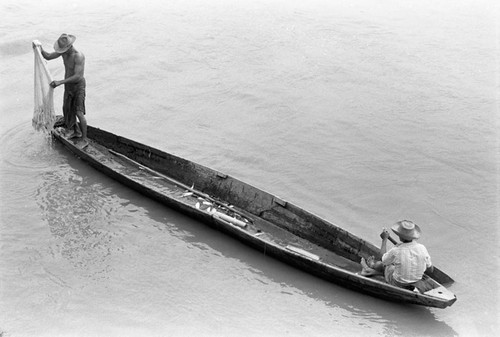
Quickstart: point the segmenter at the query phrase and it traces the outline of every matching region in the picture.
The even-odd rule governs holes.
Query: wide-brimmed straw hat
[[[66,52],[72,45],[76,39],[76,37],[72,35],[64,34],[62,34],[59,38],[54,44],[54,49],[56,52],[61,54]]]
[[[421,230],[418,225],[415,224],[411,221],[405,220],[403,220],[398,222],[391,227],[392,231],[396,234],[402,239],[411,240],[420,238]]]

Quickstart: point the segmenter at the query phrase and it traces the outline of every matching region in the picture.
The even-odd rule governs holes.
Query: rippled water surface
[[[498,5],[493,1],[278,1],[71,1],[4,1],[0,5],[0,150],[0,336],[495,336],[498,329],[498,180]],[[47,51],[62,32],[77,35],[75,47],[86,55],[87,117],[90,124],[220,170],[291,201],[377,244],[381,228],[406,217],[418,223],[424,231],[420,241],[428,248],[434,263],[457,281],[450,289],[457,294],[458,302],[444,310],[389,303],[330,284],[271,259],[201,224],[142,196],[95,171],[46,135],[32,130],[33,94],[33,38],[41,41]],[[64,76],[61,59],[48,63],[56,80]],[[63,93],[60,87],[55,94],[56,106],[60,114]]]

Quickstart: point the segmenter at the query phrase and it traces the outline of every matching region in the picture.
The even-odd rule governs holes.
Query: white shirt
[[[393,276],[396,281],[404,283],[411,283],[421,279],[426,269],[432,265],[430,257],[425,246],[414,241],[407,243],[401,243],[395,246],[382,256],[382,261],[385,266],[393,264],[395,268]]]

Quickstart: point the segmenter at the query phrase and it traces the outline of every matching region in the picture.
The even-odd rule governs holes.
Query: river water
[[[0,4],[0,114],[1,182],[0,217],[0,336],[494,336],[499,329],[498,144],[498,7],[494,1],[247,0],[137,1],[41,1],[5,0]],[[48,137],[33,130],[33,54],[30,41],[38,38],[49,52],[60,33],[76,34],[75,48],[86,54],[87,118],[90,124],[178,155],[226,173],[271,192],[378,244],[381,228],[401,219],[412,219],[424,230],[420,241],[428,248],[434,263],[457,281],[451,288],[459,299],[452,307],[442,310],[389,303],[328,283],[262,255],[228,237],[140,195],[95,171]],[[63,78],[62,60],[48,62],[55,79]],[[56,109],[61,113],[62,87],[55,94]]]

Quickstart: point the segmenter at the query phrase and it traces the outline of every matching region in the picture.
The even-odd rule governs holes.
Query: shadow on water
[[[35,196],[37,202],[49,227],[50,232],[56,242],[51,248],[54,254],[58,254],[74,267],[84,271],[84,275],[94,280],[104,279],[112,266],[110,260],[115,250],[121,250],[126,242],[115,243],[121,236],[120,224],[126,215],[141,210],[140,217],[146,218],[145,224],[164,232],[200,249],[204,249],[208,247],[219,255],[240,261],[259,279],[264,278],[305,295],[330,307],[343,309],[349,317],[357,319],[368,324],[378,324],[384,327],[384,335],[405,336],[453,336],[458,335],[451,327],[437,318],[431,309],[421,307],[388,302],[338,286],[302,272],[273,259],[268,258],[233,239],[183,215],[178,213],[123,186],[95,170],[72,155],[57,142],[48,142],[41,152],[47,165],[56,165],[56,168],[47,169],[42,167],[38,170],[41,178]],[[115,226],[112,231],[108,226]],[[9,163],[15,166],[19,164]]]

